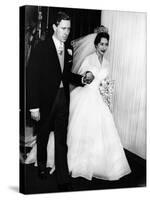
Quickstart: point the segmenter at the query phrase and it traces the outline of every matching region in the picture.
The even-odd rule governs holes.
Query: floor
[[[73,191],[78,191],[95,190],[110,189],[115,188],[113,189],[122,188],[145,187],[146,185],[146,161],[126,150],[125,151],[126,155],[132,171],[132,173],[122,178],[118,181],[105,181],[93,178],[91,182],[83,178],[78,178],[72,179]],[[33,164],[27,165],[22,164],[24,163],[20,163],[20,176],[21,180],[20,189],[23,193],[27,194],[44,193],[59,192],[57,188],[56,182],[55,173],[49,176],[47,180],[40,180],[37,175],[37,168],[36,166],[35,168]]]

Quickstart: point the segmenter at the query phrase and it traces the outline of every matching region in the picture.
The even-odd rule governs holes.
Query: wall
[[[113,103],[113,113],[116,124],[123,144],[125,148],[138,155],[143,158],[146,158],[146,14],[144,13],[131,12],[111,11],[102,11],[102,24],[108,27],[111,39],[110,40],[110,45],[109,50],[107,56],[109,58],[111,65],[112,78],[115,80],[115,89]]]

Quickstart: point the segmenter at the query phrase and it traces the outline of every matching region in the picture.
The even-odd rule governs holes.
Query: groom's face
[[[70,32],[71,24],[70,20],[61,20],[59,24],[57,26],[54,24],[53,23],[54,34],[57,39],[62,42],[66,42],[66,41],[68,37]]]

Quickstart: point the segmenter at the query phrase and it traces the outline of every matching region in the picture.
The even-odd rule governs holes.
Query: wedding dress
[[[74,89],[71,93],[70,102],[70,108],[68,128],[67,142],[68,148],[68,166],[70,172],[74,178],[80,176],[90,180],[94,177],[101,179],[108,180],[117,180],[131,172],[130,168],[123,149],[113,118],[108,106],[104,101],[100,93],[99,88],[100,82],[104,79],[109,75],[109,64],[106,59],[103,59],[103,63],[101,65],[98,59],[96,52],[86,58],[82,64],[80,68],[78,73],[82,74],[86,71],[91,71],[95,77],[92,83],[87,85],[83,87],[78,87]]]

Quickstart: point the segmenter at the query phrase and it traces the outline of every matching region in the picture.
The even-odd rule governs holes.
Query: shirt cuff
[[[35,112],[39,111],[39,108],[34,108],[36,109],[30,109],[30,112]]]
[[[86,85],[86,82],[84,82],[84,76],[82,76],[81,81],[82,84]]]

